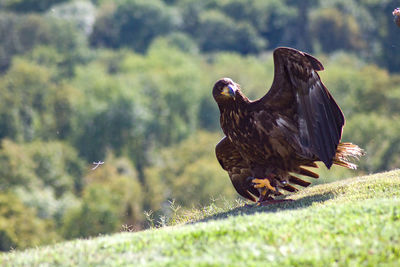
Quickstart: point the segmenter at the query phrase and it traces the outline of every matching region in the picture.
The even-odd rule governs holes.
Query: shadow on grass
[[[307,207],[311,205],[316,202],[323,202],[328,200],[334,198],[334,193],[329,192],[322,194],[318,194],[304,197],[294,201],[277,203],[276,204],[272,204],[268,206],[256,206],[255,204],[242,206],[229,211],[210,216],[198,221],[192,222],[194,224],[200,222],[206,222],[212,220],[219,220],[224,219],[228,217],[240,215],[249,215],[257,213],[273,212],[285,210],[293,210]]]

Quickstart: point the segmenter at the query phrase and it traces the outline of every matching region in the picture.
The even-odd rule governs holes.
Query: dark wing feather
[[[251,185],[251,181],[247,178],[251,177],[251,171],[245,160],[241,156],[229,139],[225,137],[216,145],[216,155],[219,162],[223,169],[227,171],[234,187],[239,194],[244,197],[252,201],[256,201],[253,195],[259,197],[259,192]]]
[[[278,111],[287,116],[291,116],[298,121],[299,137],[301,145],[307,148],[330,168],[333,162],[337,147],[341,138],[344,121],[344,117],[342,112],[329,92],[320,79],[317,71],[323,70],[322,64],[312,56],[294,49],[288,48],[277,48],[274,52],[274,65],[275,67],[274,80],[270,90],[264,97],[257,101],[257,105],[261,105],[265,109]]]

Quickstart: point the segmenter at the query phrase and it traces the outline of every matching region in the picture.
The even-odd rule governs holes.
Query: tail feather
[[[303,180],[297,177],[290,175],[289,178],[289,182],[295,184],[305,187],[309,186],[312,183]]]
[[[319,178],[319,175],[307,169],[301,168],[300,166],[299,171],[298,173],[302,175],[308,176],[313,178],[317,178],[315,179]]]
[[[350,143],[339,143],[338,147],[337,148],[335,156],[333,159],[333,163],[337,165],[345,167],[351,169],[357,169],[357,165],[349,161],[352,159],[358,159],[365,154],[364,150],[357,146],[357,145]]]
[[[295,187],[289,184],[288,184],[283,187],[282,188],[287,191],[291,192],[295,192],[299,190]]]
[[[318,165],[314,162],[310,162],[302,165],[308,167],[318,168]]]

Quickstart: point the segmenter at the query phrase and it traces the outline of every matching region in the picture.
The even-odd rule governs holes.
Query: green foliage
[[[46,221],[37,218],[33,210],[27,207],[12,193],[3,191],[0,195],[0,251],[7,251],[11,249],[23,249],[29,247],[36,246],[56,241],[58,239],[52,224]]]
[[[197,116],[200,97],[205,87],[203,87],[204,83],[201,79],[201,71],[194,60],[187,54],[185,54],[176,49],[170,49],[164,46],[152,46],[149,51],[147,59],[150,64],[147,72],[140,78],[141,82],[140,86],[143,94],[146,98],[148,113],[151,117],[149,126],[146,134],[152,135],[156,143],[167,144],[171,144],[181,140],[186,137],[195,130],[197,123]],[[133,66],[127,66],[127,71],[134,71]],[[173,64],[174,68],[170,68]]]
[[[103,46],[115,48],[122,47],[129,47],[139,52],[145,52],[151,42],[156,36],[163,35],[170,32],[179,21],[172,9],[167,6],[160,0],[145,1],[141,0],[127,0],[123,1],[119,1],[114,10],[106,10],[110,7],[108,5],[103,8],[105,9],[96,22],[91,38],[91,44],[95,46]]]
[[[69,2],[58,4],[52,7],[46,14],[54,18],[60,18],[72,22],[76,27],[79,30],[86,35],[89,35],[92,30],[95,19],[95,14],[96,10],[93,4],[88,1],[73,1]]]
[[[3,180],[2,187],[7,188],[11,186],[24,186],[28,188],[39,182],[45,184],[53,188],[58,196],[63,194],[68,191],[74,191],[81,182],[76,180],[82,175],[83,167],[73,148],[58,142],[35,142],[25,145],[17,144],[5,138],[2,142],[0,151],[1,155],[2,172],[1,176]],[[75,174],[78,178],[74,178]]]
[[[35,210],[35,216],[41,219],[44,219],[54,224],[57,232],[62,225],[62,222],[66,213],[80,205],[81,201],[78,197],[70,192],[65,193],[61,196],[57,197],[53,188],[47,186],[43,186],[37,185],[37,186],[28,188],[22,187],[16,187],[14,190],[15,194],[22,202],[26,206]]]
[[[397,45],[400,41],[399,29],[393,21],[392,16],[381,16],[381,14],[391,14],[394,8],[398,6],[398,2],[393,0],[389,1],[385,1],[384,3],[373,1],[370,2],[368,6],[370,8],[372,15],[376,18],[376,22],[378,25],[377,29],[375,33],[374,38],[379,40],[377,45],[379,48],[377,53],[376,58],[379,64],[387,69],[392,72],[400,72],[400,55],[398,45]]]
[[[82,186],[82,181],[80,180],[83,174],[83,170],[84,168],[82,162],[78,157],[75,149],[65,144],[58,142],[34,142],[24,146],[29,150],[27,151],[35,164],[34,173],[45,185],[53,188],[57,197],[61,196],[68,192],[72,192],[79,193]]]
[[[129,140],[141,138],[142,133],[138,132],[137,126],[140,126],[141,120],[135,109],[133,102],[122,98],[112,103],[110,103],[108,108],[96,114],[88,119],[82,127],[83,130],[76,143],[78,147],[81,147],[80,151],[82,156],[92,161],[103,158],[105,156],[107,149],[111,149],[120,154]]]
[[[0,92],[1,97],[5,102],[0,108],[1,125],[0,138],[10,138],[20,141],[31,141],[39,138],[46,139],[55,138],[61,131],[61,137],[68,135],[71,128],[71,121],[73,89],[67,86],[61,85],[57,85],[52,81],[51,70],[28,61],[20,59],[16,59],[12,67],[5,76],[0,78],[1,87]],[[61,116],[57,119],[55,114]]]
[[[247,23],[235,23],[234,20],[218,11],[209,11],[201,14],[199,21],[199,26],[196,33],[196,37],[202,50],[207,52],[212,51],[233,50],[245,54],[259,52],[264,46],[264,42],[257,34],[257,33],[251,25]]]
[[[71,1],[69,0],[2,0],[1,6],[8,10],[24,13],[33,12],[41,12],[45,11],[51,7],[51,6],[62,2]]]
[[[142,210],[142,190],[135,171],[133,167],[128,160],[123,158],[117,159],[110,155],[105,160],[105,164],[90,172],[85,178],[86,182],[86,186],[83,193],[82,204],[78,207],[69,211],[64,218],[62,231],[64,237],[70,239],[72,238],[94,236],[93,235],[110,233],[120,230],[124,224],[135,229],[141,229],[143,217]]]
[[[369,172],[373,172],[396,168],[400,162],[397,156],[400,151],[400,140],[398,133],[400,129],[400,125],[394,122],[399,120],[398,116],[390,117],[374,114],[358,114],[349,120],[345,133],[345,138],[358,144],[366,150],[367,154],[366,160],[361,162],[361,168]]]
[[[165,37],[161,37],[157,38],[154,42],[160,42],[165,43],[169,47],[175,47],[181,51],[184,52],[193,54],[197,54],[199,49],[196,43],[190,36],[183,33],[177,32],[173,32]]]
[[[244,1],[240,0],[230,0],[226,1],[217,1],[218,3],[219,9],[229,17],[234,20],[248,23],[254,27],[255,31],[260,37],[264,37],[263,41],[267,43],[269,48],[273,48],[283,43],[292,42],[294,38],[292,39],[289,34],[285,34],[288,31],[295,35],[295,33],[290,30],[296,16],[296,10],[287,4],[286,1],[272,0],[260,0],[256,1],[248,0]],[[301,38],[300,33],[296,35]],[[251,52],[258,52],[257,50]]]
[[[373,112],[390,116],[399,111],[399,107],[393,102],[396,102],[396,93],[399,87],[398,84],[399,76],[391,75],[385,70],[381,69],[374,65],[366,65],[358,59],[347,54],[336,54],[326,67],[328,71],[321,72],[321,76],[324,82],[341,105],[345,114],[348,116],[359,113],[368,113]]]
[[[94,186],[88,187],[82,200],[82,204],[79,208],[71,210],[66,214],[63,229],[63,236],[68,239],[86,237],[101,234],[105,234],[117,231],[120,223],[115,210],[116,206],[112,205],[112,197],[108,189],[98,185],[99,186]]]
[[[175,143],[186,137],[196,129],[199,104],[205,88],[199,72],[201,71],[189,55],[183,53],[177,49],[168,49],[165,40],[159,39],[150,49],[146,56],[123,52],[110,58],[106,51],[103,58],[96,62],[85,67],[78,69],[74,86],[82,89],[84,95],[78,109],[82,111],[78,118],[77,124],[81,127],[75,131],[74,142],[79,149],[81,155],[90,161],[101,159],[105,154],[107,149],[112,149],[119,155],[127,155],[133,160],[140,172],[147,163],[147,154],[153,145],[166,145]]]
[[[362,38],[362,34],[356,19],[350,15],[341,13],[339,10],[332,8],[326,8],[328,9],[316,10],[311,19],[311,35],[318,41],[322,51],[329,53],[341,49],[351,51],[357,51],[362,49],[365,47],[365,43]]]
[[[0,157],[0,182],[2,190],[9,190],[15,186],[24,186],[29,187],[33,185],[37,182],[37,178],[32,171],[35,167],[35,164],[30,156],[25,153],[25,149],[9,140],[3,139],[1,144]]]
[[[83,174],[83,165],[77,154],[73,148],[65,144],[58,142],[35,142],[24,145],[18,144],[6,139],[2,140],[0,154],[0,187],[3,190],[14,190],[26,206],[35,208],[39,217],[42,218],[59,220],[63,215],[64,212],[76,203],[74,194],[79,194],[83,186],[82,178]]]
[[[64,54],[62,64],[65,69],[66,75],[70,76],[73,72],[74,64],[84,61],[87,57],[84,54],[85,41],[80,33],[76,31],[76,27],[71,23],[37,15],[18,15],[6,13],[2,13],[0,17],[0,36],[7,36],[7,38],[0,38],[0,72],[4,72],[10,67],[11,61],[13,56],[31,51],[35,46],[42,45],[46,45],[53,46],[57,52]]]
[[[188,208],[194,205],[204,205],[209,202],[211,198],[216,198],[223,196],[231,200],[235,195],[233,188],[230,183],[229,177],[224,173],[215,157],[215,145],[220,138],[217,134],[201,133],[192,136],[177,146],[165,149],[159,153],[159,157],[154,158],[155,163],[154,166],[146,170],[146,176],[153,178],[147,186],[151,189],[151,195],[157,196],[158,202],[156,204],[154,199],[149,200],[153,203],[149,205],[152,210],[157,210],[161,208],[163,202],[174,199],[178,205]],[[155,185],[153,180],[162,182],[162,186]],[[165,192],[165,188],[170,189]],[[161,190],[156,193],[156,189]]]
[[[7,38],[0,38],[0,71],[4,72],[10,65],[13,55],[32,49],[35,44],[45,44],[49,42],[49,34],[48,36],[49,27],[42,18],[36,15],[31,15],[24,17],[7,13],[2,13],[0,17],[0,30],[1,36],[7,36]]]

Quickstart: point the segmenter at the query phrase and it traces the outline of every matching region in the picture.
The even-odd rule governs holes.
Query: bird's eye
[[[224,85],[222,92],[221,90],[221,94],[228,96],[233,97],[235,96],[236,88],[235,88],[231,85],[226,85],[225,87]]]

